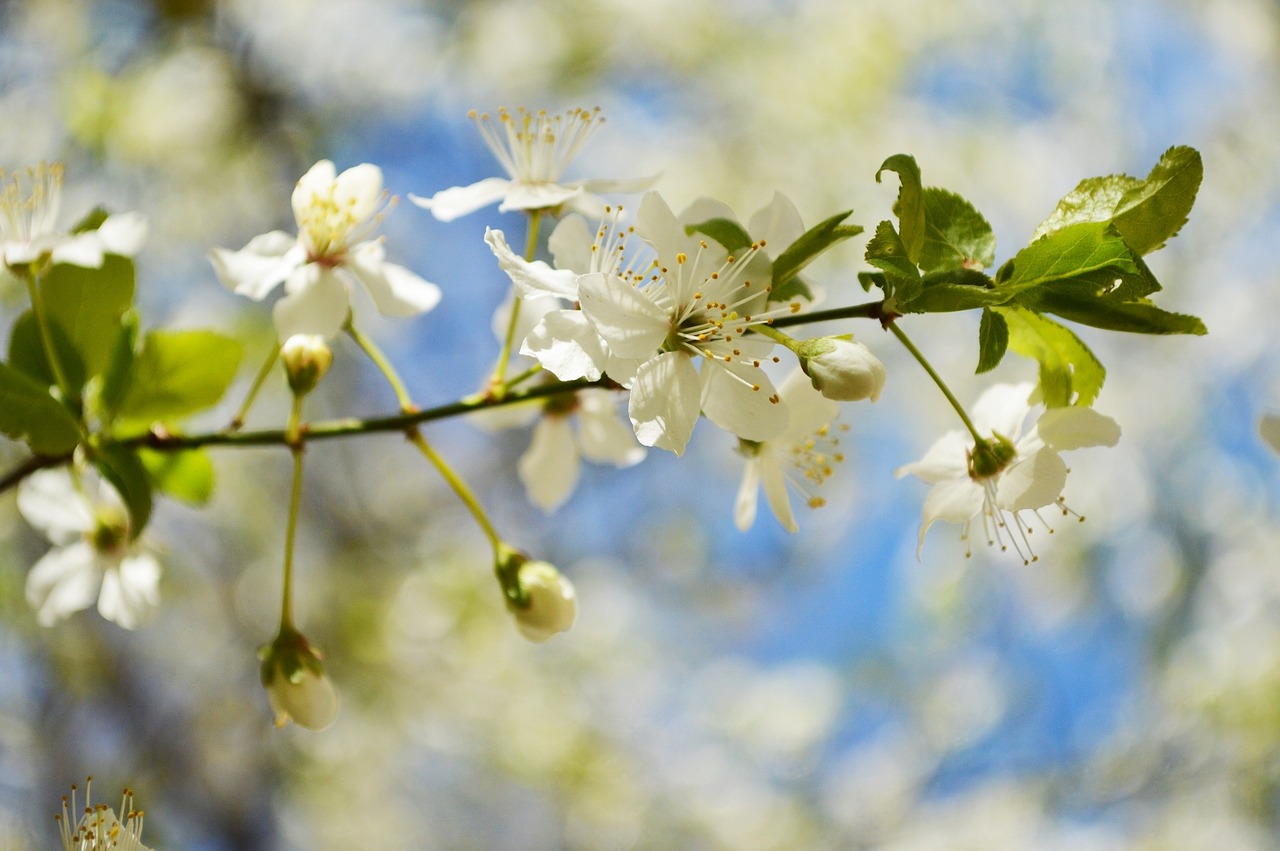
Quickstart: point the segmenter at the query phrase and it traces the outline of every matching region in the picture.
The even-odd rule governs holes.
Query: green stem
[[[944,381],[921,352],[898,326],[896,322],[890,321],[885,325],[918,361],[940,389],[957,413],[965,426],[980,445],[988,439],[979,433],[963,407]]]
[[[495,556],[500,552],[503,542],[474,493],[462,479],[434,449],[415,427],[406,432],[407,439],[417,447],[432,464],[446,481],[459,499],[470,512],[494,548]]]
[[[291,493],[287,524],[284,554],[282,604],[281,611],[281,629],[293,629],[292,608],[292,592],[294,553],[296,534],[302,494],[302,475],[305,446],[301,436],[300,416],[303,396],[295,395],[289,417],[286,433],[293,459],[293,473]]]
[[[772,325],[765,324],[754,326],[751,330],[769,338],[782,345],[792,351],[797,351],[799,345],[799,341],[774,327]]]
[[[522,303],[519,295],[514,295],[509,320],[500,353],[493,373],[489,381],[490,392],[499,396],[505,391],[504,383],[506,370],[514,344],[514,339]],[[525,260],[532,262],[536,256],[542,213],[541,209],[530,212],[530,223],[526,241]]]
[[[880,320],[891,319],[883,310],[883,301],[875,301],[850,306],[806,313],[802,312],[777,318],[770,324],[774,327],[783,327],[850,318],[867,318]],[[757,326],[754,330],[760,330]]]
[[[349,320],[345,327],[347,333],[378,368],[384,376],[395,394],[402,410],[406,414],[418,411],[403,382],[395,369],[382,351],[372,340],[356,329],[353,323]]]
[[[37,278],[29,264],[14,271],[25,281],[36,320],[46,358],[64,403],[69,403],[72,398],[69,382],[55,346]]]
[[[228,426],[228,431],[236,431],[241,428],[250,409],[276,362],[281,350],[281,343],[277,340],[274,344],[267,358],[264,362],[242,404]]]

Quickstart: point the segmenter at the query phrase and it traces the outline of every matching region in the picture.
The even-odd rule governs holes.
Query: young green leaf
[[[771,300],[784,300],[778,293],[790,283],[800,271],[819,255],[840,242],[864,231],[860,226],[842,224],[853,211],[849,210],[832,216],[809,229],[792,243],[775,256],[773,263]]]
[[[1108,330],[1157,335],[1176,334],[1204,335],[1208,331],[1201,320],[1194,316],[1165,311],[1147,300],[1122,301],[1094,298],[1076,292],[1047,290],[1038,293],[1034,301],[1018,301],[1040,312],[1050,313],[1081,324]]]
[[[894,303],[895,313],[932,313],[962,311],[1004,303],[1009,300],[1011,294],[994,288],[993,280],[980,271],[960,269],[928,273],[920,279],[919,286],[903,290]]]
[[[108,445],[95,450],[92,462],[105,479],[113,485],[123,500],[130,516],[130,538],[135,540],[149,521],[153,506],[151,483],[146,470],[135,452],[116,445]]]
[[[236,341],[211,331],[194,330],[190,331],[152,331],[145,336],[142,347],[134,362],[129,384],[117,412],[123,418],[147,421],[176,419],[213,405],[220,399],[235,376],[241,353],[241,346]]]
[[[914,157],[904,154],[897,154],[886,159],[874,176],[878,183],[884,171],[892,171],[898,174],[900,179],[900,190],[893,209],[899,219],[901,238],[908,258],[914,265],[919,262],[926,235],[926,220],[920,169]]]
[[[993,265],[995,254],[995,236],[989,223],[965,198],[943,189],[930,187],[923,189],[923,204],[925,219],[925,235],[917,265],[926,272],[966,269],[983,270]]]
[[[1072,331],[1048,318],[1027,309],[1011,305],[991,308],[1006,321],[1008,330],[1008,346],[1019,354],[1037,361],[1040,365],[1040,386],[1046,407],[1061,407],[1073,404],[1088,406],[1096,399],[1105,379],[1105,369],[1089,349]]]
[[[101,269],[84,268],[63,264],[53,266],[42,282],[42,294],[49,321],[63,330],[83,365],[85,380],[100,373],[109,359],[121,317],[132,304],[134,292],[134,266],[130,259],[116,255],[106,255]]]
[[[15,320],[10,336],[8,355],[10,365],[46,387],[52,387],[57,383],[47,357],[39,324],[34,313],[29,309]],[[60,325],[50,321],[49,333],[70,391],[78,395],[86,380],[85,369],[78,353]]]
[[[1002,316],[990,309],[984,308],[981,317],[979,331],[979,360],[975,372],[979,374],[992,370],[1000,363],[1006,353],[1009,342],[1009,333],[1008,324]]]
[[[102,380],[97,398],[98,414],[103,423],[112,423],[129,387],[130,377],[136,354],[138,327],[138,317],[136,311],[130,310],[122,317],[112,349],[111,354],[102,375]]]
[[[1139,298],[1159,290],[1160,286],[1146,266],[1111,225],[1097,222],[1085,222],[1067,226],[1040,238],[1023,249],[1003,267],[997,278],[999,287],[1017,294],[1020,302],[1032,297],[1028,292],[1051,288],[1085,293],[1118,301]]]
[[[715,218],[696,224],[686,225],[685,230],[688,235],[698,232],[710,237],[731,253],[738,252],[751,246],[752,238],[739,223],[725,218]]]
[[[49,393],[49,389],[22,372],[14,369],[7,364],[0,363],[0,431],[11,438],[26,442],[35,454],[50,456],[61,455],[71,451],[80,441],[80,426],[69,411]]]
[[[213,492],[214,482],[214,471],[212,462],[203,450],[190,450],[179,452],[160,452],[148,449],[140,449],[138,455],[149,476],[154,487],[169,496],[192,505],[202,505],[208,502]]]

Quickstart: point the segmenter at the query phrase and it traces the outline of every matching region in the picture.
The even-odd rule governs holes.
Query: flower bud
[[[324,674],[324,668],[320,652],[311,647],[303,635],[290,627],[282,626],[276,640],[260,649],[262,682],[275,715],[275,726],[282,727],[291,720],[306,729],[320,730],[328,726],[335,719],[337,708],[337,694],[332,684]]]
[[[539,643],[571,628],[576,617],[576,598],[573,586],[551,563],[531,559],[513,548],[503,545],[500,549],[495,566],[495,572],[503,589],[508,609],[515,617],[518,630],[528,640]]]
[[[290,387],[295,395],[302,396],[312,391],[330,367],[333,357],[324,337],[320,335],[296,334],[289,337],[282,346],[280,354],[287,374]]]
[[[849,335],[814,338],[803,341],[795,350],[803,370],[817,390],[826,398],[838,401],[856,401],[868,399],[874,402],[879,396],[885,382],[885,366],[863,343],[854,342]]]

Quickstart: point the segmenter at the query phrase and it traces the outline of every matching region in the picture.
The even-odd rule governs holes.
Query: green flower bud
[[[282,346],[280,355],[286,371],[290,387],[295,395],[302,396],[312,391],[330,367],[333,357],[324,337],[320,335],[296,334],[287,339]]]
[[[275,640],[259,649],[262,682],[275,715],[275,726],[283,728],[290,720],[307,729],[320,730],[328,726],[335,719],[337,708],[337,694],[332,684],[325,675],[321,654],[309,644],[303,635],[290,627],[282,626]]]

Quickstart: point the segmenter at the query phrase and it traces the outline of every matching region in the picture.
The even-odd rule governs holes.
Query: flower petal
[[[581,275],[578,280],[579,295],[582,311],[606,343],[612,353],[621,357],[649,358],[660,348],[670,330],[668,313],[623,279],[599,273]]]
[[[607,463],[620,468],[630,467],[640,462],[646,455],[646,450],[637,444],[633,433],[620,419],[614,391],[586,389],[578,392],[579,408],[578,413],[579,441],[582,455],[594,463]]]
[[[573,271],[581,275],[593,270],[592,265],[594,234],[584,217],[579,215],[570,215],[563,218],[552,232],[548,240],[548,248],[554,260],[557,269]]]
[[[535,427],[529,448],[518,461],[517,472],[530,500],[545,512],[552,512],[565,502],[572,493],[579,476],[579,456],[570,425],[565,416],[544,416]]]
[[[379,312],[386,316],[405,317],[417,315],[432,310],[441,299],[441,291],[435,284],[428,282],[404,267],[384,262],[385,251],[380,241],[369,241],[359,245],[349,254],[347,265],[368,290]]]
[[[301,224],[317,198],[327,198],[332,192],[337,170],[332,161],[326,159],[316,162],[296,183],[291,196],[291,205],[297,223]]]
[[[533,183],[516,180],[512,181],[499,208],[500,213],[515,210],[537,210],[559,207],[583,192],[579,187],[550,183]]]
[[[1065,485],[1068,470],[1064,461],[1052,448],[1044,447],[1024,460],[1019,460],[1004,471],[997,482],[996,499],[999,507],[1011,511],[1017,511],[1040,508],[1053,504],[1060,496]]]
[[[669,450],[678,455],[682,455],[699,416],[701,392],[701,383],[691,357],[681,352],[666,352],[645,362],[639,368],[632,385],[629,403],[629,413],[637,438],[641,444]]]
[[[505,197],[513,182],[507,178],[490,177],[464,187],[452,187],[436,193],[429,198],[409,194],[409,199],[418,206],[430,211],[436,219],[447,222],[499,201]]]
[[[794,534],[799,528],[794,516],[787,491],[782,461],[774,452],[766,450],[759,457],[762,484],[766,499],[774,516],[787,532]]]
[[[485,240],[498,260],[500,268],[510,277],[517,292],[522,297],[538,297],[550,294],[575,301],[578,296],[577,282],[578,273],[568,268],[553,269],[542,261],[529,262],[515,253],[509,246],[502,231],[486,228]]]
[[[377,212],[379,204],[383,199],[383,177],[381,169],[374,164],[363,163],[347,169],[341,173],[333,180],[332,197],[334,204],[340,209],[345,209],[354,224],[364,223]]]
[[[596,331],[580,310],[555,310],[547,313],[539,324],[529,333],[520,349],[521,354],[536,358],[543,367],[562,380],[585,378],[593,381],[599,379],[607,361],[607,355]]]
[[[919,535],[917,554],[919,556],[926,533],[932,524],[938,520],[954,523],[966,523],[983,511],[984,493],[981,487],[966,477],[962,479],[954,479],[938,482],[930,491],[926,498],[923,509],[923,520]]]
[[[64,547],[57,547],[49,551],[37,562],[28,575],[26,590],[27,601],[36,611],[37,622],[42,626],[50,626],[72,613],[88,607],[97,595],[103,571],[98,554],[85,540]]]
[[[769,378],[762,370],[747,365],[703,359],[702,372],[703,386],[702,409],[707,418],[719,426],[742,438],[754,441],[763,441],[779,436],[788,427],[789,417],[786,405],[780,401]]]
[[[159,605],[159,583],[161,568],[155,558],[146,552],[123,557],[117,568],[105,570],[97,608],[103,617],[126,629],[134,629],[146,622]]]
[[[261,300],[292,273],[304,260],[301,251],[292,251],[297,245],[296,238],[281,231],[274,231],[254,237],[240,252],[216,247],[209,252],[208,257],[218,278],[228,289],[255,300]]]
[[[789,415],[788,425],[782,437],[791,441],[802,440],[820,429],[838,416],[840,407],[838,403],[825,397],[813,387],[810,380],[798,366],[784,379],[778,390],[778,394],[787,408]]]
[[[972,419],[979,432],[985,436],[989,433],[995,433],[1014,441],[1021,435],[1023,423],[1031,408],[1029,397],[1035,386],[1029,383],[997,384],[987,389],[976,402],[972,411]]]
[[[754,523],[757,513],[758,495],[760,484],[760,460],[758,456],[750,456],[745,459],[744,470],[735,501],[734,514],[735,525],[739,530],[744,532],[750,529]]]
[[[85,268],[101,268],[104,258],[104,250],[100,235],[95,231],[88,231],[81,233],[59,238],[51,253],[51,258],[54,263],[62,263]]]
[[[93,508],[75,487],[69,471],[65,468],[39,470],[22,481],[17,491],[17,508],[24,518],[55,545],[68,545],[95,527]]]
[[[129,212],[109,216],[102,222],[96,231],[106,252],[127,257],[135,256],[144,246],[148,231],[148,222],[145,216],[137,212]]]
[[[282,341],[296,334],[317,334],[330,339],[340,331],[350,312],[348,292],[345,285],[333,270],[312,263],[304,265],[286,284],[287,295],[275,303],[273,314],[278,336]]]
[[[1093,446],[1114,446],[1118,443],[1121,432],[1120,427],[1115,420],[1088,407],[1071,406],[1046,410],[1037,421],[1036,429],[1046,444],[1060,451]]]
[[[952,479],[968,479],[968,454],[973,446],[973,440],[966,432],[952,431],[945,434],[928,449],[921,460],[897,467],[894,472],[895,478],[901,478],[909,474],[928,483],[933,484]]]
[[[775,257],[787,248],[804,233],[803,221],[797,209],[788,197],[779,192],[775,192],[770,204],[753,214],[748,225],[748,231],[754,240],[764,240],[770,254]]]

